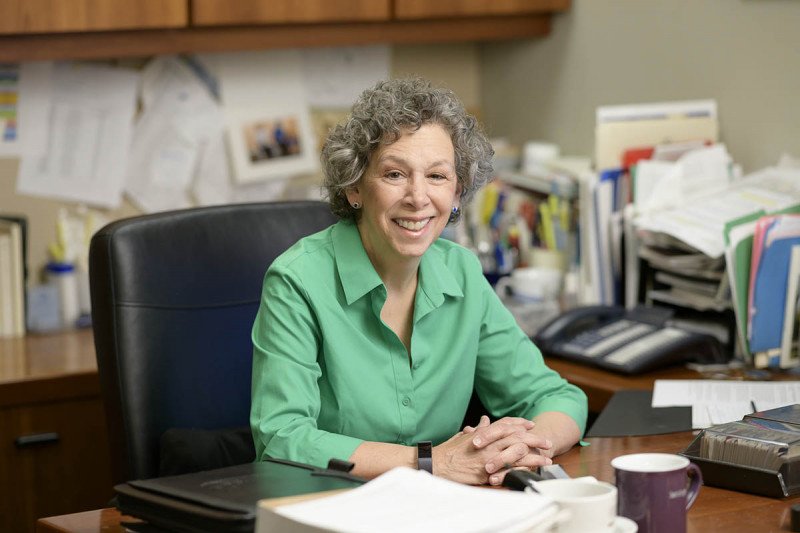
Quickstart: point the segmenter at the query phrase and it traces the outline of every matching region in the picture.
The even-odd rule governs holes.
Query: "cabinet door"
[[[74,32],[133,29],[184,27],[188,22],[188,0],[1,0],[0,5],[0,34],[29,33]]]
[[[0,409],[0,487],[4,487],[0,499],[0,531],[33,532],[37,518],[77,512],[106,507],[113,494],[108,440],[102,403],[99,397]]]
[[[570,0],[438,0],[434,1],[426,0],[395,0],[394,9],[394,18],[399,19],[414,19],[464,17],[526,14],[541,13],[564,10],[569,7]]]
[[[248,24],[317,23],[351,21],[384,21],[390,18],[389,0],[305,0],[301,2],[294,0],[192,0],[192,24],[196,26],[206,26]]]

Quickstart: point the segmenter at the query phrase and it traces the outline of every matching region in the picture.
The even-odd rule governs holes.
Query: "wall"
[[[477,45],[470,44],[431,46],[397,46],[392,49],[391,72],[392,76],[418,75],[429,78],[436,84],[449,87],[459,94],[468,108],[477,109],[480,104],[480,88]],[[0,159],[0,212],[25,214],[29,222],[29,266],[35,277],[47,260],[47,245],[56,239],[56,221],[59,208],[73,204],[37,197],[15,194],[18,165],[17,159]],[[101,212],[111,220],[139,214],[138,210],[125,200],[119,209]]]
[[[715,98],[719,104],[721,136],[734,158],[747,172],[775,163],[784,150],[800,157],[800,2],[792,0],[574,0],[571,9],[555,18],[552,34],[543,40],[486,44],[480,50],[481,82],[484,115],[494,134],[506,135],[517,143],[532,139],[553,140],[562,146],[562,153],[593,155],[594,108],[601,105],[685,99]]]

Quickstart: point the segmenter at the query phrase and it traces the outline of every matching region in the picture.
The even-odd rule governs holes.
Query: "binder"
[[[750,351],[755,352],[780,349],[789,271],[792,245],[800,244],[800,223],[795,215],[781,215],[767,229],[755,279],[752,296],[753,304],[750,334]]]
[[[249,533],[254,531],[257,504],[260,499],[283,497],[352,488],[363,484],[365,480],[349,474],[350,463],[332,460],[327,469],[280,459],[268,459],[265,461],[182,475],[131,481],[114,487],[117,494],[117,507],[122,513],[139,519],[145,522],[124,524],[130,529],[149,532],[162,531],[209,533]]]

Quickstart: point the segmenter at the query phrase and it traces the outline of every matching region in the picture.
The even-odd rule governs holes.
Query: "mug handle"
[[[686,510],[689,510],[698,496],[700,488],[703,482],[702,474],[700,468],[695,464],[690,462],[687,470],[687,474],[691,480],[687,493],[687,499]]]
[[[498,296],[502,298],[507,297],[509,293],[508,288],[509,290],[511,280],[509,276],[501,276],[497,281],[495,285],[495,290]]]

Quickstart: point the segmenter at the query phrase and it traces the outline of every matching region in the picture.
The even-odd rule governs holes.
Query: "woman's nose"
[[[408,180],[408,184],[407,197],[411,203],[418,206],[421,205],[425,205],[428,201],[427,182],[424,177],[415,174],[412,178]]]

